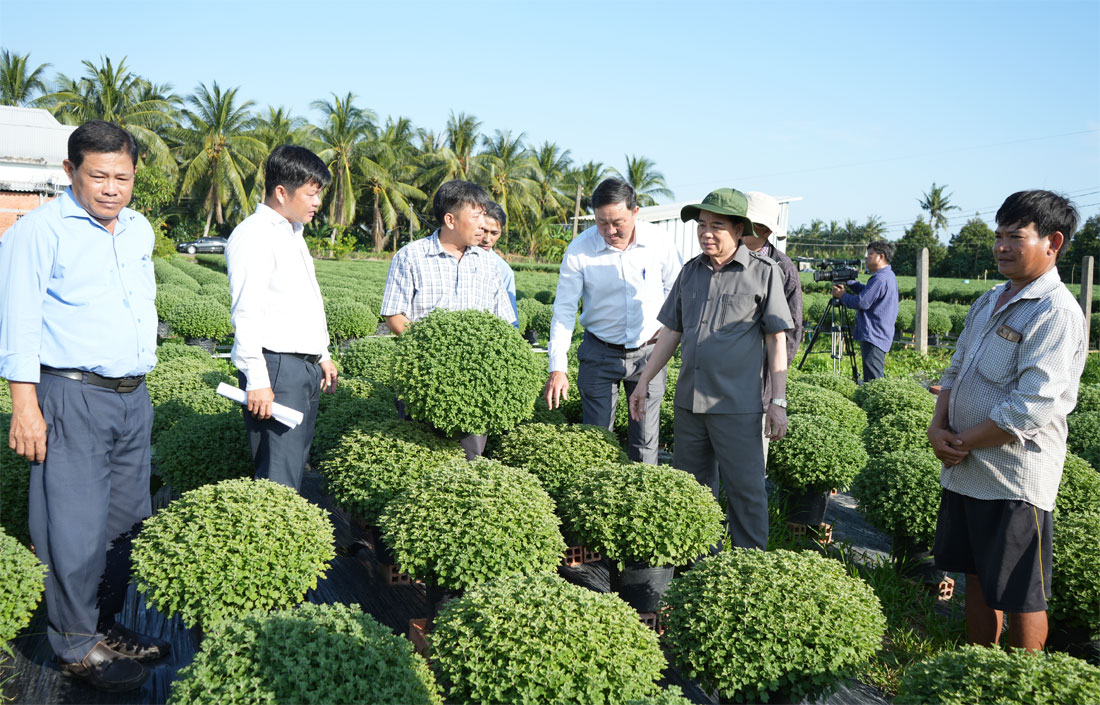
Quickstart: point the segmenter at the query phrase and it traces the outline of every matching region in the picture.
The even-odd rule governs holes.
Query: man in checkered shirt
[[[392,260],[385,285],[381,313],[389,329],[399,336],[407,326],[439,308],[455,311],[473,309],[486,310],[513,324],[517,321],[502,275],[493,254],[479,248],[487,209],[492,202],[488,193],[478,185],[456,179],[440,186],[433,200],[433,213],[440,227],[430,236],[410,243],[399,250]],[[485,436],[469,435],[460,440],[468,459],[482,454],[486,440]]]
[[[1010,281],[982,295],[971,308],[951,363],[941,379],[942,388],[928,434],[934,453],[943,462],[941,499],[934,551],[938,568],[967,574],[966,605],[967,636],[972,644],[997,644],[1005,611],[1009,613],[1011,645],[1041,651],[1047,636],[1046,601],[1051,592],[1051,518],[1066,453],[1067,415],[1074,408],[1085,359],[1085,321],[1080,307],[1060,280],[1055,264],[1069,243],[1078,221],[1077,211],[1069,200],[1047,191],[1024,191],[1011,195],[998,210],[994,252],[1000,272]]]

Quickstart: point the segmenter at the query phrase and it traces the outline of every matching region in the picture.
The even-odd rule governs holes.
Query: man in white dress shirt
[[[568,394],[567,361],[579,301],[583,295],[583,312],[579,318],[586,331],[577,354],[579,363],[578,384],[583,410],[583,423],[613,428],[620,381],[630,396],[649,358],[661,326],[656,318],[681,269],[681,260],[671,238],[652,224],[634,220],[639,208],[633,187],[619,179],[606,179],[591,194],[596,224],[582,233],[567,247],[560,270],[549,343],[549,378],[544,391],[548,406],[555,409]],[[665,391],[667,370],[663,369],[648,385],[645,417],[642,421],[629,420],[627,450],[631,460],[656,464],[660,418],[659,407]]]
[[[328,351],[329,340],[323,302],[311,258],[303,237],[303,224],[310,222],[321,203],[321,193],[332,177],[322,161],[311,150],[285,144],[273,150],[265,166],[265,201],[232,231],[226,251],[235,333],[232,360],[239,370],[239,382],[247,391],[247,407],[244,414],[257,480],[263,477],[298,490],[312,439],[321,389],[334,393],[338,374]],[[273,401],[303,412],[304,421],[293,430],[272,418]]]

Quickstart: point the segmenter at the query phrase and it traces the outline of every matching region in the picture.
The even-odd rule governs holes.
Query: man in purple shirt
[[[843,306],[857,310],[853,336],[860,344],[863,367],[863,382],[883,377],[885,354],[891,347],[894,334],[894,328],[899,306],[899,295],[897,281],[890,265],[895,249],[893,244],[880,240],[867,245],[865,263],[871,277],[865,286],[855,281],[847,283],[853,293],[845,293],[845,285],[835,284],[831,293]]]

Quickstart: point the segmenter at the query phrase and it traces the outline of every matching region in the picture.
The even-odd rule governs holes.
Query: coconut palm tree
[[[200,83],[195,93],[187,98],[187,103],[194,109],[183,109],[183,127],[172,129],[169,133],[178,146],[174,150],[183,172],[179,199],[190,198],[201,202],[207,216],[203,235],[208,235],[212,219],[216,218],[218,224],[225,223],[225,209],[234,207],[241,213],[247,214],[252,208],[244,182],[245,177],[254,173],[266,154],[266,144],[251,134],[252,118],[249,111],[253,101],[237,102],[237,87],[223,91],[215,81],[210,89]]]
[[[504,210],[506,215],[527,212],[537,212],[539,207],[538,197],[539,191],[538,168],[533,156],[523,144],[524,132],[514,138],[509,130],[496,130],[493,137],[483,137],[483,150],[475,167],[476,180],[484,184],[492,197]]]
[[[563,191],[575,198],[578,185],[580,189],[580,208],[587,212],[591,212],[591,194],[600,183],[616,172],[599,162],[589,161],[566,172],[562,182]]]
[[[356,189],[354,169],[361,156],[361,145],[366,140],[376,136],[376,114],[372,111],[354,105],[355,95],[349,91],[343,98],[332,93],[332,101],[322,100],[315,101],[310,105],[323,114],[322,125],[314,132],[319,148],[318,156],[328,165],[334,179],[328,190],[328,222],[334,226],[330,234],[330,242],[334,244],[338,230],[352,223],[356,210]]]
[[[20,55],[5,49],[0,52],[0,104],[4,105],[34,107],[37,101],[35,94],[46,94],[47,87],[43,79],[45,71],[51,64],[45,63],[31,70],[28,63],[30,53]]]
[[[443,146],[435,150],[429,155],[425,155],[425,183],[431,186],[432,197],[441,184],[454,179],[469,180],[473,179],[481,156],[473,154],[479,140],[479,128],[481,124],[474,116],[463,113],[456,114],[451,112],[442,138]],[[431,133],[422,133],[422,139],[431,135]]]
[[[663,174],[655,169],[655,163],[647,157],[626,155],[626,171],[621,173],[621,177],[635,189],[639,206],[647,206],[656,205],[656,197],[673,198],[673,192],[667,188]]]
[[[565,193],[565,178],[571,167],[572,161],[569,150],[561,150],[556,143],[546,141],[534,151],[534,158],[538,171],[538,179],[539,183],[538,196],[539,212],[544,215],[553,215],[563,222],[574,205],[575,187],[572,193]]]
[[[268,106],[267,112],[255,117],[252,123],[252,136],[264,143],[268,155],[277,147],[286,144],[311,147],[313,128],[303,117],[294,116],[285,108]],[[265,188],[263,165],[266,160],[260,160],[252,177],[249,198],[250,204],[257,204],[262,201]]]
[[[419,217],[412,205],[412,200],[425,200],[426,194],[410,182],[416,178],[417,170],[413,163],[407,160],[400,147],[390,143],[386,138],[398,139],[396,134],[384,134],[383,139],[373,140],[365,145],[357,163],[357,170],[362,175],[364,195],[372,199],[372,236],[375,252],[381,252],[386,246],[388,238],[386,233],[396,228],[399,215],[403,215],[410,224],[410,233],[420,227]]]
[[[944,194],[947,185],[937,186],[934,181],[931,188],[919,201],[920,207],[929,213],[929,223],[936,235],[941,228],[947,230],[948,224],[947,213],[952,210],[961,210],[958,206],[950,203],[950,199],[953,194]]]

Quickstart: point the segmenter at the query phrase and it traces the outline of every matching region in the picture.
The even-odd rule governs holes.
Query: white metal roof
[[[8,106],[0,106],[0,163],[28,164],[59,167],[67,155],[67,141],[75,126],[61,124],[45,109]]]

